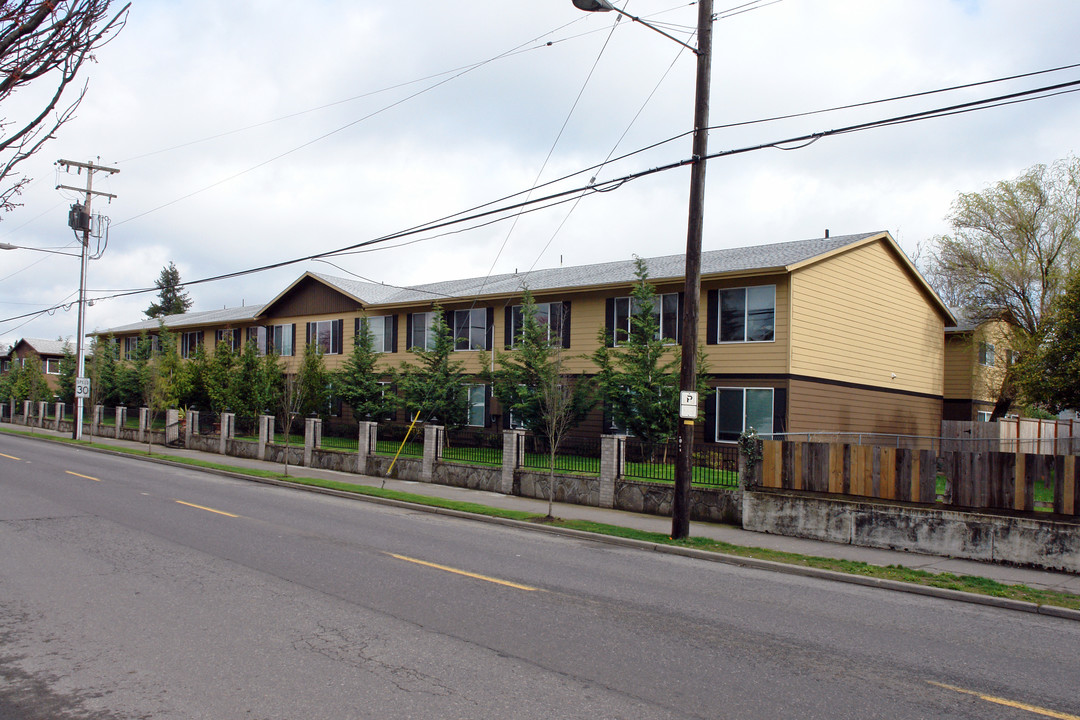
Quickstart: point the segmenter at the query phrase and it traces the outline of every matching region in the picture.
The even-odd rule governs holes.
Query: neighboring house
[[[49,388],[54,393],[58,391],[59,385],[60,363],[63,356],[65,343],[63,341],[32,338],[23,338],[18,341],[4,353],[0,352],[0,371],[6,372],[15,364],[23,365],[31,355],[37,355],[40,359],[42,371],[45,375]]]
[[[960,310],[953,309],[957,324],[945,328],[945,395],[943,419],[962,421],[988,421],[999,398],[1008,366],[1015,362],[1017,356],[1011,340],[1011,326],[1003,320],[994,320],[978,323],[965,318]]]
[[[762,433],[825,431],[938,435],[943,403],[944,329],[954,318],[887,232],[865,234],[702,252],[699,333],[710,391],[702,400],[706,422],[697,424],[700,441],[733,441],[749,425]],[[402,288],[306,272],[264,306],[164,317],[166,328],[181,334],[181,350],[222,340],[236,345],[251,337],[263,352],[277,351],[294,372],[307,343],[319,343],[330,371],[341,367],[362,318],[367,318],[387,370],[410,357],[408,348],[429,343],[433,303],[441,304],[468,372],[478,374],[495,363],[495,352],[508,346],[519,322],[522,291],[529,286],[553,336],[565,348],[568,373],[595,372],[589,357],[598,346],[601,327],[615,344],[628,326],[630,292],[635,281],[634,262],[629,258],[615,262],[441,282]],[[661,336],[677,346],[682,302],[684,259],[683,255],[647,259],[650,281],[657,288]],[[489,389],[479,379],[470,388],[470,425],[507,425],[510,420],[491,398]],[[96,332],[129,343],[140,331],[157,332],[157,320]],[[594,433],[608,430],[600,407],[580,431]]]

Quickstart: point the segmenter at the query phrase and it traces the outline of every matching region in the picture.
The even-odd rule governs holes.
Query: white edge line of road
[[[99,448],[73,446],[80,449],[213,474],[225,477],[354,500],[358,500],[400,508],[501,525],[603,543],[755,569],[871,587],[1010,610],[1080,621],[1080,610],[1052,606],[1011,599],[851,574],[778,562],[600,534],[442,508],[388,498],[331,489],[194,465]],[[34,437],[30,439],[53,441],[48,436]]]

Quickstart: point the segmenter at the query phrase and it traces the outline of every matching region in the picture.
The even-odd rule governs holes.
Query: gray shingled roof
[[[314,273],[318,278],[360,299],[365,305],[399,304],[484,295],[500,295],[520,293],[526,285],[534,292],[567,288],[632,283],[636,280],[634,260],[630,259],[599,264],[538,270],[528,273],[495,275],[491,277],[444,281],[403,288],[360,282]],[[785,267],[800,263],[879,234],[862,234],[702,252],[701,271],[703,276]],[[650,279],[656,281],[683,278],[685,255],[679,254],[646,259]]]
[[[571,288],[629,284],[636,280],[634,260],[627,260],[580,266],[555,268],[477,278],[444,281],[408,287],[399,287],[341,278],[313,272],[307,273],[357,299],[364,305],[386,305],[431,302],[443,299],[519,294],[526,285],[534,292]],[[859,234],[702,252],[701,271],[703,276],[782,268],[801,263],[881,234],[875,232]],[[252,320],[265,305],[168,316],[164,318],[166,327],[174,328]],[[646,259],[650,280],[657,281],[683,278],[685,255],[679,254]],[[95,332],[99,335],[156,329],[159,322],[155,319]]]
[[[166,328],[173,329],[199,325],[228,323],[252,320],[257,313],[262,309],[263,305],[250,305],[241,307],[164,316],[161,320]],[[140,332],[144,330],[150,331],[157,330],[159,326],[159,319],[150,319],[101,331],[94,331],[93,335],[105,335],[111,333]]]
[[[18,342],[23,342],[30,346],[31,349],[39,355],[63,355],[65,342],[60,340],[53,340],[34,338],[23,338]],[[74,349],[74,343],[70,346]]]

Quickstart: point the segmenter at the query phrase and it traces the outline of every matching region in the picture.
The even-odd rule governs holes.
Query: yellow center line
[[[984,701],[1023,710],[1036,714],[1061,720],[1080,720],[1080,716],[1056,711],[1020,702],[997,697],[950,685],[931,681],[926,681],[931,685],[959,693],[975,696]]]
[[[241,516],[226,512],[190,503],[178,500],[175,500],[176,503],[190,507],[225,516],[233,518],[237,518]]]
[[[471,578],[485,581],[521,590],[532,592],[539,591],[538,588],[486,576],[417,559],[393,553],[384,553],[397,559],[416,564]]]
[[[2,453],[0,453],[0,457],[2,457],[14,460],[20,460],[20,458],[19,458]]]
[[[65,471],[67,474],[78,477],[92,480],[97,482],[101,482],[100,478],[93,477],[70,471]]]

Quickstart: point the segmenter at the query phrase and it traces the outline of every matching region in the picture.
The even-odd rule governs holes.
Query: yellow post
[[[398,458],[412,431],[419,417],[420,412],[418,409],[407,431],[406,435],[398,449],[387,472],[387,476],[390,476]]]

